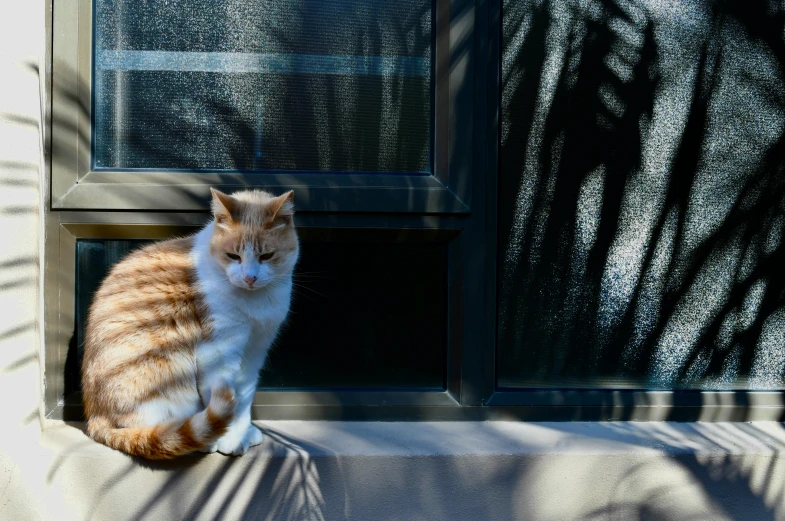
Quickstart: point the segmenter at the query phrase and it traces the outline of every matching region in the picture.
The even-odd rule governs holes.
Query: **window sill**
[[[637,519],[645,513],[655,519],[777,519],[785,513],[785,430],[780,423],[630,423],[422,422],[418,423],[268,421],[256,423],[266,432],[265,442],[240,459],[216,455],[194,455],[171,462],[138,462],[89,440],[78,425],[53,422],[44,430],[42,445],[58,453],[52,474],[67,474],[61,482],[88,488],[81,499],[98,518],[110,518],[121,509],[129,519],[169,517],[172,512],[198,512],[206,519],[223,514],[230,518],[252,518],[357,519]],[[300,515],[281,514],[294,508]]]

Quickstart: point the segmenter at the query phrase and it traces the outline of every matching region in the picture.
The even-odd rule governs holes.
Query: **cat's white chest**
[[[291,298],[291,280],[280,282],[273,287],[253,292],[248,292],[235,302],[237,312],[245,316],[251,323],[254,330],[273,328],[277,329],[286,317],[289,309]]]
[[[291,288],[281,283],[280,288],[271,288],[266,291],[260,290],[251,295],[220,295],[215,292],[205,297],[210,316],[211,334],[195,348],[196,359],[200,374],[200,381],[208,382],[216,375],[224,375],[234,381],[238,388],[255,385],[269,349],[275,339],[288,311]]]
[[[247,330],[249,337],[249,344],[256,345],[263,344],[267,341],[272,342],[288,312],[291,298],[291,281],[278,283],[274,288],[266,288],[255,292],[233,291],[207,298],[208,307],[217,330],[238,328]],[[221,334],[223,330],[215,332]]]

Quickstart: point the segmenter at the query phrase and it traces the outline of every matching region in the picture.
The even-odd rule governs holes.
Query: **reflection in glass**
[[[96,0],[94,64],[94,169],[258,170],[423,173],[430,172],[431,84],[431,3],[423,0],[384,1],[350,0],[269,2],[257,0],[143,2]]]
[[[775,14],[767,4],[685,3],[603,0],[589,2],[505,0],[503,25],[500,220],[498,386],[505,388],[536,387],[589,387],[669,389],[780,389],[785,387],[785,123],[785,46],[782,8]]]

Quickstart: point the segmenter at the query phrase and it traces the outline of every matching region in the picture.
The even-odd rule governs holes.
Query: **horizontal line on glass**
[[[270,73],[344,75],[365,75],[431,77],[430,59],[421,57],[393,56],[324,55],[239,53],[223,52],[135,51],[102,50],[96,52],[96,66],[98,70],[139,71],[174,71],[197,72],[238,73]]]
[[[530,391],[537,390],[550,391],[554,390],[567,392],[580,391],[606,391],[675,392],[689,391],[716,392],[756,391],[764,392],[785,390],[785,385],[775,382],[766,384],[747,377],[737,377],[731,380],[722,380],[716,377],[709,377],[671,381],[657,381],[644,377],[639,378],[610,376],[596,377],[560,377],[554,376],[549,378],[537,377],[522,377],[518,379],[505,378],[498,381],[497,390],[505,392]]]

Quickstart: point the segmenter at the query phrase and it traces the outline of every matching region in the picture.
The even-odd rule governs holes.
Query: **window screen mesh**
[[[95,0],[94,97],[94,169],[283,170],[409,173],[430,172],[432,18],[431,3],[419,0],[243,1],[174,0],[165,2]]]
[[[784,10],[769,3],[505,0],[504,4],[501,148],[498,383],[500,387],[590,387],[672,389],[780,389],[785,387],[785,54]]]

